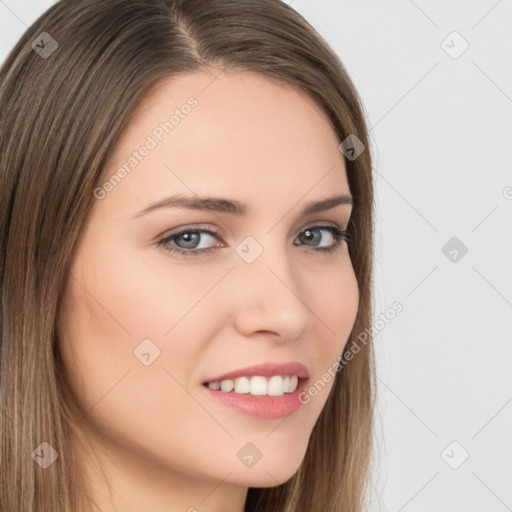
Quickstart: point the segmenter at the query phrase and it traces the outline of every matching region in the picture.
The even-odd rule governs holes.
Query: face
[[[312,100],[288,85],[279,84],[257,74],[224,72],[217,76],[205,72],[184,75],[163,82],[147,96],[121,137],[75,249],[59,320],[59,341],[67,377],[81,414],[76,424],[94,444],[101,435],[103,448],[118,468],[134,467],[130,460],[151,473],[195,481],[226,481],[234,485],[256,487],[276,486],[292,477],[302,461],[313,428],[332,389],[332,379],[305,404],[298,402],[297,391],[275,396],[240,394],[230,404],[218,398],[229,391],[214,391],[203,384],[231,371],[265,363],[300,363],[307,368],[308,380],[298,379],[303,391],[322,379],[343,351],[357,314],[358,289],[346,242],[335,234],[348,226],[352,205],[337,201],[317,211],[302,212],[307,206],[337,196],[351,196],[338,138],[327,118]],[[242,213],[210,200],[207,210],[164,203],[169,197],[178,195],[197,200],[204,197],[222,198],[245,205]],[[295,375],[296,367],[270,369],[273,375]],[[280,379],[264,380],[279,395]],[[247,381],[237,381],[241,390]]]

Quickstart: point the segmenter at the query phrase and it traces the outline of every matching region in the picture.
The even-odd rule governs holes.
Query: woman
[[[259,511],[359,511],[363,510],[370,452],[374,379],[371,338],[358,345],[356,339],[371,322],[371,291],[373,192],[367,130],[360,100],[339,59],[309,24],[286,4],[271,0],[61,0],[40,17],[21,38],[1,68],[0,202],[2,307],[1,312],[1,508],[5,511]]]

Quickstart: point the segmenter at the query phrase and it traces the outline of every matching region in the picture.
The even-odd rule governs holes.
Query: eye
[[[200,227],[188,227],[165,237],[156,244],[163,247],[167,251],[173,253],[181,254],[185,256],[195,256],[208,254],[216,247],[223,247],[218,245],[217,246],[201,247],[201,243],[204,238],[209,238],[214,239],[220,236],[218,231],[207,229]],[[341,249],[342,241],[349,241],[348,231],[340,229],[338,225],[316,225],[307,228],[300,233],[296,239],[301,243],[293,245],[305,245],[312,248],[311,251],[318,253],[333,253]],[[330,234],[327,238],[327,244],[320,245],[326,237],[321,232]],[[329,243],[329,239],[333,240]],[[312,242],[312,246],[308,244]]]
[[[189,228],[181,230],[166,237],[162,240],[158,242],[158,245],[164,247],[164,249],[172,253],[178,253],[186,256],[204,254],[209,253],[214,247],[200,247],[199,243],[204,237],[215,238],[219,236],[218,232],[212,230],[200,228],[197,229]]]
[[[315,225],[308,228],[301,232],[301,233],[297,238],[305,241],[306,242],[313,242],[313,247],[316,247],[315,252],[333,253],[341,249],[341,244],[343,240],[349,242],[349,236],[347,230],[343,230],[334,225]],[[320,242],[325,238],[321,233],[322,231],[329,233],[330,237],[334,242],[320,247]]]

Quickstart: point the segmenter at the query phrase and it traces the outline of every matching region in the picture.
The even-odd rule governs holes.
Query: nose
[[[240,333],[245,336],[252,336],[256,333],[271,333],[276,341],[292,341],[300,338],[312,325],[316,318],[314,313],[308,306],[313,290],[308,283],[303,269],[294,268],[292,259],[286,252],[286,248],[275,245],[266,244],[262,252],[253,262],[249,263],[241,257],[237,258],[230,282],[235,283],[232,296],[235,326]]]

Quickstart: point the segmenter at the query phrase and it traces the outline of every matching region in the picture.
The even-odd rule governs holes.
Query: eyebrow
[[[235,200],[226,198],[212,197],[189,196],[177,194],[163,199],[134,214],[134,218],[140,217],[158,209],[165,208],[185,208],[203,211],[208,211],[241,216],[246,215],[248,210],[247,205]],[[337,206],[346,204],[353,205],[353,198],[349,195],[344,194],[332,197],[323,200],[306,203],[300,212],[300,216],[304,216],[331,209]]]

